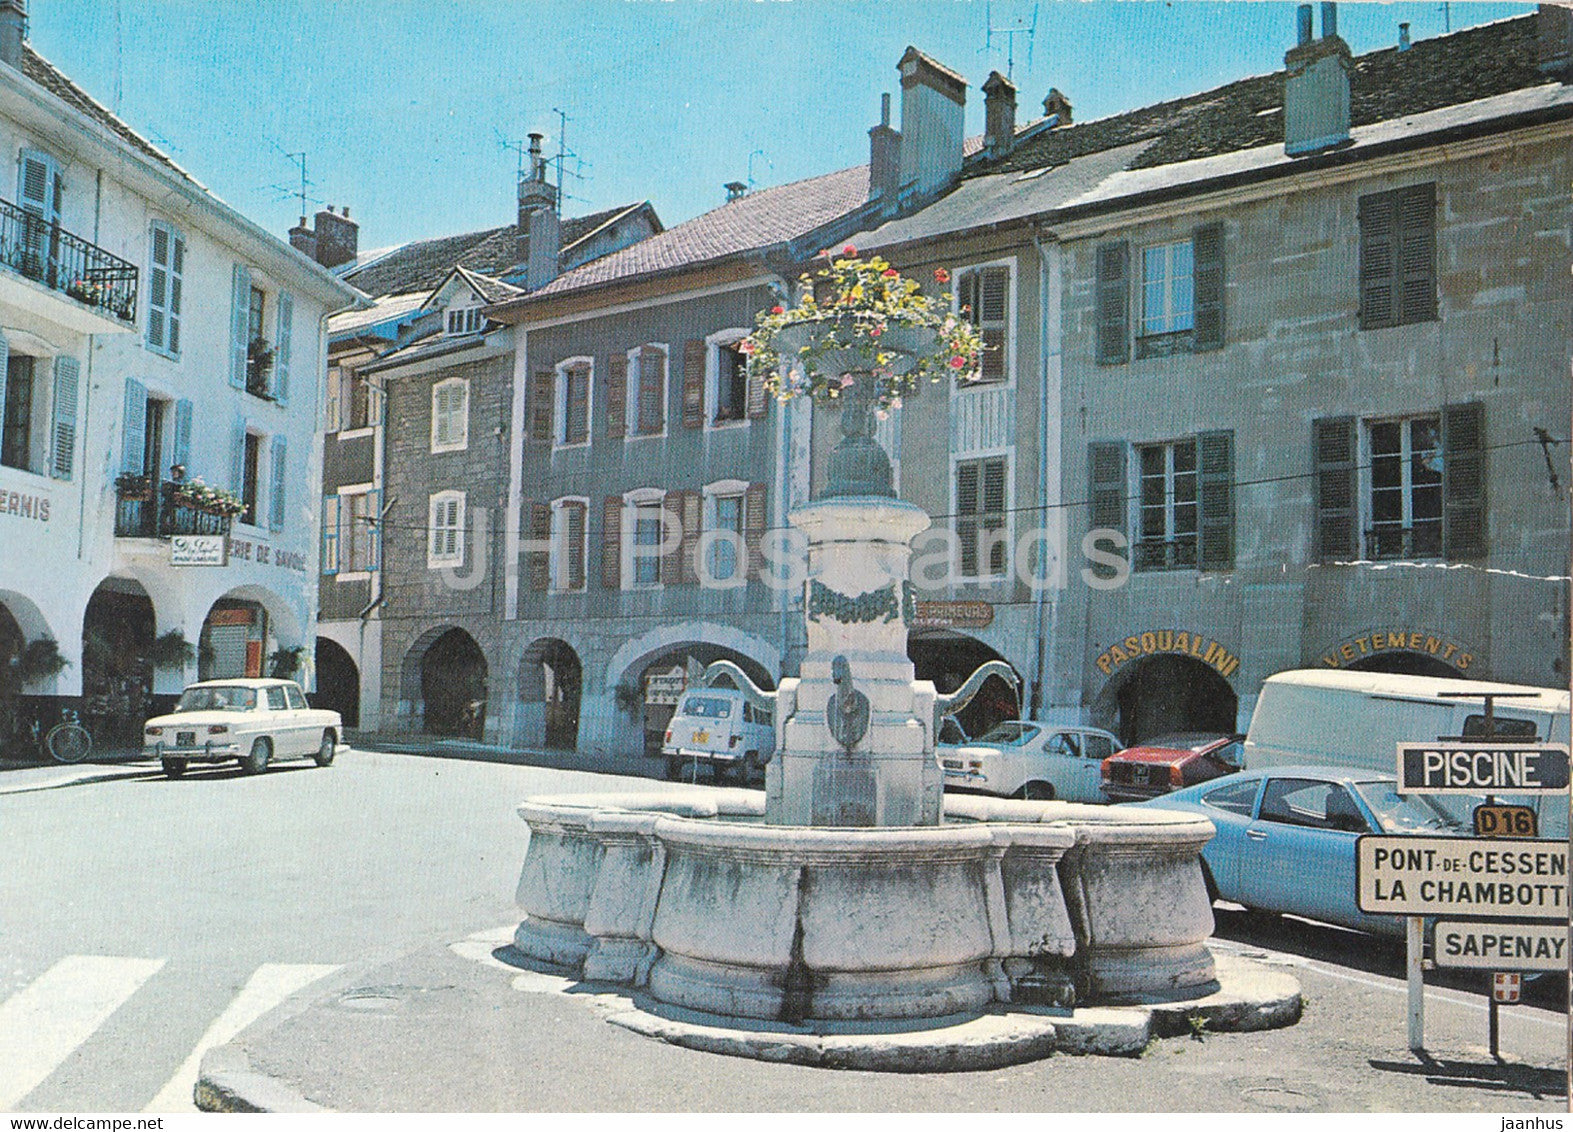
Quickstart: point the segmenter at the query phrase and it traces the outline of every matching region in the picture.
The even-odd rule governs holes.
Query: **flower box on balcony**
[[[147,501],[152,499],[153,493],[150,476],[126,473],[116,478],[115,485],[118,498],[127,501]]]

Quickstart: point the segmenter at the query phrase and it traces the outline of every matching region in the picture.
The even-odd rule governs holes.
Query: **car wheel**
[[[162,769],[165,776],[171,779],[179,778],[184,775],[188,767],[188,760],[179,758],[164,758],[162,762]]]
[[[741,785],[748,786],[756,783],[763,783],[765,776],[765,763],[761,760],[758,751],[752,751],[745,755],[741,780]]]
[[[247,774],[261,774],[266,770],[271,759],[272,751],[271,740],[262,738],[255,741],[249,754],[241,760],[241,765]]]
[[[1024,784],[1016,793],[1015,797],[1026,800],[1041,801],[1047,801],[1055,799],[1055,793],[1053,787],[1046,783],[1034,781]]]
[[[314,757],[318,767],[325,767],[330,766],[336,755],[336,740],[332,731],[325,731],[321,745]]]

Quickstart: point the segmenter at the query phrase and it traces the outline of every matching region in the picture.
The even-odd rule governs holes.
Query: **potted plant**
[[[114,482],[119,499],[130,501],[144,501],[152,499],[152,484],[150,475],[128,472],[118,476]]]
[[[19,726],[18,707],[22,692],[29,684],[55,676],[70,664],[61,654],[57,642],[49,638],[39,638],[21,645],[14,653],[0,645],[0,738],[13,735]]]
[[[231,517],[241,515],[246,509],[246,504],[238,495],[225,489],[208,485],[199,477],[164,485],[164,490],[173,505],[208,514]]]
[[[948,376],[963,383],[979,379],[983,345],[979,332],[953,308],[950,294],[929,295],[880,257],[858,258],[854,246],[847,245],[838,259],[824,252],[829,262],[815,272],[802,274],[796,306],[779,305],[757,317],[755,330],[737,346],[748,359],[749,378],[761,380],[780,402],[806,395],[818,404],[841,407],[843,438],[832,455],[826,491],[828,495],[893,495],[889,459],[873,439],[874,417],[883,418],[925,382],[935,383]],[[935,283],[948,284],[950,275],[943,267],[934,272]]]
[[[281,647],[270,655],[270,677],[278,679],[291,679],[301,670],[304,651],[304,646]]]
[[[173,629],[153,639],[146,651],[146,661],[156,668],[182,669],[195,659],[196,651],[180,629]]]

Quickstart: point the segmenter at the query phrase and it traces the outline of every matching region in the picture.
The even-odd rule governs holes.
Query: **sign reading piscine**
[[[1367,914],[1487,916],[1566,920],[1568,911],[1567,842],[1554,840],[1445,838],[1367,835],[1357,841],[1357,904]]]
[[[1569,784],[1569,752],[1564,744],[1495,744],[1488,742],[1442,742],[1426,743],[1402,742],[1397,745],[1399,791],[1432,794],[1545,794],[1566,792]]]
[[[1232,676],[1239,666],[1240,658],[1206,635],[1182,629],[1156,629],[1133,634],[1112,645],[1097,658],[1096,664],[1105,675],[1110,675],[1130,661],[1154,654],[1175,654],[1193,657],[1212,667],[1224,678]]]
[[[1502,970],[1566,970],[1568,961],[1567,945],[1568,933],[1566,924],[1542,923],[1470,923],[1438,921],[1435,930],[1434,958],[1438,966]]]

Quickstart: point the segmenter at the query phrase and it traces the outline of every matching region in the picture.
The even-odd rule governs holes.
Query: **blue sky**
[[[863,162],[883,91],[898,95],[895,62],[911,43],[968,78],[967,131],[982,133],[982,80],[1007,66],[1005,35],[986,52],[987,28],[1037,27],[1013,38],[1020,121],[1037,115],[1050,86],[1064,90],[1082,121],[1277,69],[1295,35],[1294,3],[1133,0],[463,0],[451,3],[379,0],[31,0],[31,41],[38,50],[238,209],[280,235],[296,221],[299,172],[287,153],[306,152],[311,208],[347,204],[362,227],[361,248],[503,224],[513,219],[516,154],[506,147],[532,130],[546,133],[548,153],[558,148],[558,108],[568,115],[565,136],[583,178],[566,178],[568,215],[649,198],[669,225],[721,204],[725,181],[779,184]],[[1394,44],[1402,20],[1417,39],[1533,10],[1534,4],[1340,3],[1339,31],[1357,53]]]

